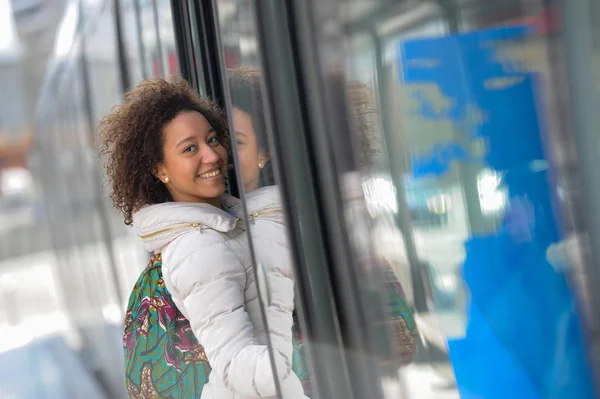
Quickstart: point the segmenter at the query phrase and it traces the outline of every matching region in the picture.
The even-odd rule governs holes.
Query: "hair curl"
[[[109,114],[104,117],[99,126],[98,132],[102,141],[100,155],[107,155],[108,159],[104,166],[112,189],[110,197],[115,207],[122,212],[125,225],[131,225],[133,213],[146,205],[173,201],[166,187],[152,172],[163,160],[163,128],[181,112],[196,111],[203,115],[215,131],[218,139],[230,154],[231,147],[227,119],[219,108],[209,100],[201,97],[182,77],[158,77],[143,81],[135,88],[126,94],[123,103],[114,107]]]

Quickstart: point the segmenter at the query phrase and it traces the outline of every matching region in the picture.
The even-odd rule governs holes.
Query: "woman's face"
[[[167,187],[174,201],[181,202],[200,202],[219,206],[219,197],[225,192],[225,172],[227,164],[227,151],[220,143],[214,130],[202,114],[195,111],[186,111],[180,113],[163,128],[163,161],[156,169],[154,173]]]
[[[265,165],[268,159],[264,150],[258,147],[257,135],[253,127],[252,118],[248,113],[237,108],[233,108],[233,123],[235,132],[239,163],[245,192],[249,192],[259,188],[260,182],[260,171]]]

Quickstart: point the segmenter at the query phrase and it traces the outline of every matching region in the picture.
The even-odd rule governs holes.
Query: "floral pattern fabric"
[[[165,286],[161,269],[162,263],[161,254],[153,256],[147,268],[143,271],[133,289],[130,298],[126,314],[123,338],[127,390],[131,399],[185,398],[199,398],[203,387],[207,382],[211,369],[203,349],[194,336],[189,323],[177,308]]]
[[[305,348],[303,337],[300,327],[296,310],[293,311],[293,322],[292,329],[293,333],[292,338],[293,348],[292,369],[301,381],[306,396],[311,397],[312,395],[312,386],[310,376],[308,370]]]
[[[396,274],[391,266],[385,266],[383,272],[383,291],[382,298],[387,308],[387,315],[389,318],[389,327],[391,327],[391,338],[389,344],[391,344],[393,356],[398,358],[403,366],[413,361],[416,350],[418,332],[414,315],[414,311],[408,302],[403,288]]]
[[[123,338],[127,390],[130,398],[135,399],[190,398],[200,398],[203,387],[208,381],[211,368],[203,348],[196,339],[188,321],[177,308],[165,286],[162,275],[162,256],[158,254],[153,256],[146,269],[142,272],[131,293],[126,314]],[[393,339],[396,349],[408,364],[414,355],[416,337],[416,328],[412,310],[406,301],[402,288],[394,274],[390,273],[385,284],[385,291],[388,297],[388,309],[392,319]],[[301,381],[307,396],[312,397],[312,386],[307,363],[305,343],[300,329],[296,310],[293,314],[293,361],[292,368]]]

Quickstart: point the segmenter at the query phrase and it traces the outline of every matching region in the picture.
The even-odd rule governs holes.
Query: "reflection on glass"
[[[175,36],[170,3],[168,0],[130,0],[133,1],[139,1],[140,14],[136,16],[139,20],[141,27],[141,32],[140,43],[144,60],[144,71],[154,76],[161,76],[179,74],[179,68],[175,44]]]
[[[175,44],[175,35],[172,17],[171,6],[170,0],[154,0],[156,4],[157,16],[156,22],[158,25],[157,29],[158,35],[157,47],[151,51],[153,62],[153,75],[157,75],[161,74],[168,75],[179,74],[179,68]]]
[[[158,70],[162,64],[162,58],[158,58],[157,53],[159,46],[159,31],[157,22],[158,18],[156,14],[157,9],[153,6],[157,3],[153,0],[139,0],[140,10],[140,15],[138,16],[141,27],[141,38],[143,53],[142,52],[145,75],[146,78],[150,76],[156,76],[160,74]]]
[[[346,94],[350,120],[354,137],[338,137],[337,145],[345,149],[340,151],[338,163],[344,164],[355,153],[359,170],[348,168],[341,174],[339,182],[343,202],[345,221],[348,229],[352,253],[357,262],[360,285],[357,293],[365,307],[368,325],[364,327],[371,330],[372,344],[377,351],[373,354],[377,365],[387,372],[391,371],[391,381],[395,382],[398,368],[410,363],[415,355],[416,338],[417,334],[412,309],[406,298],[404,285],[400,276],[407,263],[404,254],[399,255],[379,244],[385,240],[388,244],[401,234],[391,221],[392,216],[398,212],[397,191],[386,170],[385,140],[382,136],[379,107],[376,98],[376,92],[368,81],[347,80],[333,71],[333,89]],[[342,141],[357,143],[356,148],[343,145]]]
[[[121,22],[124,33],[124,42],[128,63],[128,69],[131,80],[131,85],[134,86],[144,78],[148,76],[142,56],[145,50],[141,35],[142,31],[141,22],[141,15],[137,12],[141,12],[139,5],[139,0],[125,0],[120,3],[121,15]]]
[[[381,2],[379,15],[358,13],[358,20],[371,31],[350,30],[350,74],[366,82],[377,82],[388,157],[382,168],[388,167],[399,199],[396,220],[402,232],[410,263],[411,297],[417,308],[417,322],[423,342],[421,361],[402,370],[409,397],[510,397],[531,398],[554,397],[594,397],[581,324],[585,325],[568,284],[568,276],[555,265],[581,257],[571,243],[562,240],[560,199],[551,176],[563,154],[548,153],[546,144],[557,136],[553,114],[560,103],[547,93],[553,93],[546,48],[557,29],[552,8],[516,0],[500,6],[471,5],[442,7],[430,2],[385,14],[386,3]],[[435,388],[441,377],[450,387],[443,392]],[[417,375],[423,376],[418,388],[412,379]],[[419,295],[425,296],[425,304],[419,304]],[[357,8],[361,2],[348,2]]]
[[[484,215],[491,214],[500,214],[504,211],[507,201],[507,195],[506,190],[501,187],[502,179],[498,174],[490,170],[482,170],[477,179],[478,193],[479,191],[480,206],[481,210]]]
[[[94,123],[98,123],[102,117],[118,100],[121,93],[118,74],[119,72],[117,61],[115,24],[112,18],[112,12],[111,7],[105,7],[99,17],[99,22],[95,30],[89,31],[86,37],[86,45],[84,50],[86,57],[87,66],[89,73],[91,90],[93,97],[92,105],[93,111]]]
[[[238,162],[250,225],[251,244],[253,248],[264,309],[269,335],[267,339],[265,326],[257,309],[250,315],[259,338],[265,344],[269,338],[273,350],[281,354],[287,363],[287,369],[277,369],[283,397],[296,397],[304,393],[310,395],[311,389],[304,357],[298,320],[295,314],[294,287],[294,276],[279,190],[274,181],[266,135],[267,134],[261,87],[262,79],[260,70],[244,67],[228,71],[231,96],[233,129],[236,142]]]
[[[241,178],[240,185],[246,205],[250,240],[253,250],[256,276],[250,276],[250,280],[256,280],[262,299],[262,309],[255,306],[248,307],[248,311],[258,337],[261,343],[270,345],[274,359],[280,356],[286,362],[275,366],[282,397],[297,398],[312,394],[311,382],[309,378],[302,338],[295,307],[294,275],[279,189],[274,179],[270,151],[267,141],[267,129],[262,91],[263,80],[260,70],[255,67],[258,56],[251,3],[238,3],[236,8],[232,2],[220,1],[219,6],[220,24],[222,31],[226,66],[236,68],[228,70],[228,75],[231,103],[232,133],[235,137],[236,163]],[[250,292],[245,298],[255,303]]]
[[[239,164],[241,171],[243,188],[245,192],[250,192],[260,188],[274,185],[273,175],[267,141],[267,133],[264,118],[264,103],[262,97],[261,86],[262,82],[259,70],[251,68],[239,68],[229,72],[229,77],[232,106],[232,114]]]
[[[303,382],[306,395],[311,395],[311,380],[305,359],[301,330],[293,311],[293,274],[278,188],[274,184],[267,141],[261,88],[262,78],[259,71],[251,68],[240,68],[229,71],[229,85],[231,90],[233,127],[235,131],[240,170],[250,221],[250,229],[259,275],[263,270],[267,276],[262,287],[269,293],[265,301],[267,318],[274,350],[284,353],[290,350],[290,343],[281,339],[291,340],[293,350],[292,369]],[[386,306],[392,317],[390,323],[378,319],[370,326],[378,337],[377,356],[389,364],[405,364],[413,358],[416,338],[412,312],[405,300],[402,287],[393,270],[394,266],[384,265],[380,270],[383,285],[365,287],[365,299],[379,297],[378,288],[383,287]],[[365,236],[369,235],[369,228],[363,223],[365,210],[360,180],[356,173],[351,172],[346,175],[343,183],[344,193],[348,198],[346,214],[351,227],[350,233],[360,263],[367,276],[371,275],[376,261],[365,246]],[[366,108],[357,93],[357,87],[364,95],[365,87],[357,84],[348,85],[353,99],[353,116],[362,122],[361,134],[364,150],[361,154],[364,163],[370,164],[377,153],[375,131],[367,119],[373,117],[374,110],[371,106]],[[374,179],[364,183],[369,187],[371,196],[386,194],[382,201],[372,201],[369,208],[372,212],[382,214],[382,209],[395,206],[393,187],[384,179]],[[277,300],[281,301],[279,306],[290,313],[282,320],[281,310],[275,313],[271,308]],[[371,313],[378,314],[373,307]],[[254,326],[261,326],[258,320]]]

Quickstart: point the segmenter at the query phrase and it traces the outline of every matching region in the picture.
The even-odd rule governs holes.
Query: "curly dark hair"
[[[158,77],[143,81],[135,88],[126,94],[123,103],[114,107],[110,113],[104,117],[99,126],[98,132],[102,141],[100,154],[108,156],[105,168],[112,189],[110,196],[115,207],[121,211],[126,225],[132,225],[132,214],[146,205],[173,201],[164,184],[153,174],[153,170],[163,161],[163,128],[179,114],[186,111],[196,111],[203,115],[215,131],[219,141],[230,154],[231,146],[227,120],[223,112],[209,100],[201,97],[182,77]]]
[[[262,76],[260,70],[252,67],[241,67],[228,70],[229,86],[231,96],[232,106],[237,108],[249,114],[252,118],[252,123],[257,136],[258,146],[263,149],[267,149],[267,135],[265,123],[264,108],[262,90]]]
[[[252,124],[257,137],[257,143],[259,148],[269,154],[268,140],[266,122],[265,124],[264,103],[262,89],[262,76],[260,70],[256,68],[244,66],[228,70],[228,77],[232,106],[249,114],[252,119]],[[272,165],[270,161],[260,172],[260,187],[274,185],[274,179]]]

